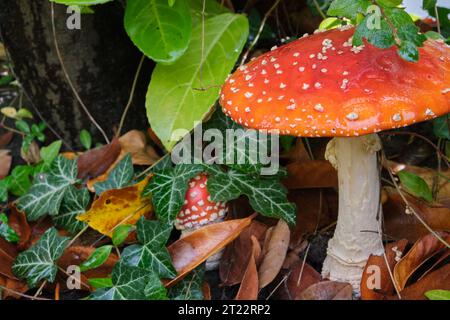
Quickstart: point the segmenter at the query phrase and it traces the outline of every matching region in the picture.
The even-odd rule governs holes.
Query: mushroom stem
[[[323,277],[333,280],[352,283],[355,294],[359,296],[361,276],[367,260],[371,254],[382,255],[384,251],[380,232],[381,215],[380,194],[380,182],[376,151],[380,150],[381,144],[377,134],[359,137],[345,138],[334,138],[327,146],[326,157],[338,171],[339,189],[339,207],[337,224],[333,238],[328,242],[327,256],[324,262],[322,273]]]

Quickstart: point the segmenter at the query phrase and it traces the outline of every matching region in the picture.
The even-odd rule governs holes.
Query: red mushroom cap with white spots
[[[175,225],[178,230],[192,229],[200,227],[218,220],[222,220],[227,212],[227,207],[225,202],[215,202],[211,201],[211,197],[207,189],[207,175],[203,173],[190,180],[188,189],[186,193],[185,200],[180,212],[177,214]]]
[[[396,46],[388,49],[380,49],[369,44],[359,47],[352,46],[353,28],[340,28],[307,36],[266,53],[241,67],[227,80],[222,89],[220,101],[224,112],[237,122],[247,127],[257,129],[278,130],[282,134],[312,137],[357,136],[405,126],[439,116],[450,112],[450,48],[441,41],[427,40],[423,48],[419,48],[420,57],[417,63],[408,62],[399,57]]]

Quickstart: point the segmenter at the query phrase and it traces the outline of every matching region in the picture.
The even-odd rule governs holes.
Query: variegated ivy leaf
[[[203,266],[199,266],[188,274],[185,278],[169,289],[169,296],[171,300],[203,300],[203,294],[202,287],[204,278],[204,274],[205,270]]]
[[[128,185],[131,181],[133,177],[134,173],[134,169],[133,167],[131,155],[127,154],[115,167],[110,173],[106,181],[99,182],[94,185],[95,190],[97,195],[99,195],[105,191],[113,189],[119,189],[124,187]]]
[[[173,228],[171,224],[168,224],[157,221],[152,221],[141,218],[137,224],[137,237],[140,244],[132,245],[125,248],[122,254],[122,261],[129,265],[139,267],[150,271],[158,275],[163,278],[174,278],[177,273],[172,264],[170,256],[166,248],[166,243]]]
[[[90,195],[88,189],[77,189],[71,185],[65,194],[63,201],[61,205],[60,210],[58,215],[52,217],[53,222],[59,227],[66,230],[72,234],[74,234],[84,228],[86,225],[85,223],[76,219],[77,216],[85,212],[88,205],[90,201]]]
[[[296,220],[296,209],[294,204],[289,202],[286,195],[287,191],[280,181],[278,176],[270,177],[271,176],[263,177],[255,176],[233,170],[225,172],[216,166],[207,166],[206,169],[210,174],[207,187],[213,201],[227,201],[236,199],[241,195],[245,195],[249,198],[250,204],[255,211],[269,217],[284,219],[289,225],[294,225]]]
[[[147,284],[145,288],[144,293],[147,299],[150,300],[166,300],[168,299],[167,295],[167,291],[165,287],[162,284],[159,278],[156,274],[150,274],[150,276]]]
[[[47,214],[54,215],[58,214],[62,201],[69,187],[77,182],[77,160],[69,160],[62,156],[58,156],[53,162],[48,173],[42,173],[37,175],[33,184],[26,194],[18,199],[18,209],[26,213],[28,220],[34,221]]]
[[[188,186],[188,181],[204,170],[202,165],[180,164],[171,169],[166,169],[156,172],[151,181],[145,189],[143,195],[152,197],[152,201],[157,215],[159,219],[167,223],[173,223],[176,215],[181,209]]]
[[[12,271],[21,279],[26,279],[30,289],[38,285],[40,281],[45,280],[52,282],[55,280],[57,269],[56,260],[60,258],[69,242],[69,238],[58,236],[58,231],[54,228],[50,228],[43,234],[36,244],[29,249],[19,254],[16,259],[12,267]]]
[[[112,273],[112,280],[113,286],[111,287],[98,289],[91,294],[90,298],[93,300],[144,300],[148,299],[148,294],[163,290],[164,288],[159,279],[155,274],[151,274],[146,270],[140,268],[127,265],[122,262],[118,262],[115,266]],[[147,285],[152,284],[151,290],[147,289]]]

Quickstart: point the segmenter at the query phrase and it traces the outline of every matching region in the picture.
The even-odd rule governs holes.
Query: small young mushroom
[[[358,294],[363,268],[370,254],[378,255],[384,253],[381,232],[380,176],[376,152],[382,147],[376,133],[383,130],[398,128],[437,117],[450,112],[450,48],[441,41],[429,40],[419,49],[420,59],[417,63],[407,62],[397,55],[396,48],[380,49],[368,44],[358,47],[352,47],[353,28],[344,27],[301,38],[267,53],[239,68],[225,83],[222,88],[220,102],[224,112],[237,122],[249,128],[275,130],[286,135],[310,137],[334,137],[327,146],[326,158],[338,169],[339,187],[339,207],[338,220],[334,236],[329,242],[328,253],[322,272],[323,276],[332,280],[350,282]]]
[[[177,216],[175,222],[175,228],[182,231],[182,237],[187,235],[199,228],[206,225],[223,221],[228,210],[225,202],[213,202],[207,189],[207,182],[208,178],[206,174],[201,173],[189,181],[189,185],[186,194],[183,206]],[[223,251],[220,251],[206,260],[206,270],[213,270],[218,267]]]

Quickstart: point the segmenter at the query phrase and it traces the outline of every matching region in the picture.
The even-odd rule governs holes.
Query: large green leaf
[[[429,202],[433,202],[433,196],[431,191],[428,185],[424,179],[417,175],[407,171],[403,170],[396,173],[400,179],[401,184],[403,185],[406,190],[415,195],[424,199]]]
[[[76,219],[77,216],[85,212],[88,205],[90,201],[90,192],[86,189],[77,189],[71,185],[65,195],[61,205],[58,215],[52,217],[53,222],[59,227],[66,230],[72,234],[74,234],[84,228],[86,225],[85,223]]]
[[[42,280],[54,281],[57,271],[56,260],[60,258],[69,241],[69,237],[64,237],[58,236],[58,231],[54,228],[49,228],[42,236],[34,246],[18,255],[12,267],[12,270],[19,278],[26,279],[30,288],[34,287]]]
[[[112,280],[113,286],[111,287],[98,289],[91,294],[90,299],[95,300],[147,300],[146,289],[147,284],[152,283],[153,285],[159,281],[160,282],[156,275],[148,272],[149,271],[140,268],[127,265],[123,262],[119,262],[115,266],[112,273]],[[161,288],[162,284],[160,284]]]
[[[207,19],[217,15],[230,12],[226,7],[222,5],[216,0],[187,0],[191,11],[193,25],[195,26],[202,22],[202,12],[204,12],[205,19]],[[203,9],[203,5],[205,5],[204,11]]]
[[[173,228],[172,224],[167,224],[156,221],[151,221],[141,218],[137,224],[137,238],[141,244],[132,245],[125,248],[122,254],[122,261],[126,264],[148,270],[164,278],[174,278],[177,274],[172,264],[170,256],[166,248],[167,241]]]
[[[149,196],[151,195],[154,208],[159,219],[170,224],[175,220],[176,215],[181,209],[188,186],[188,181],[204,170],[202,165],[179,164],[175,168],[160,170],[162,171],[155,172],[154,176],[149,184],[146,188],[143,193],[144,196]]]
[[[66,192],[77,180],[77,160],[69,160],[59,155],[52,164],[48,173],[48,174],[41,173],[36,177],[32,186],[26,194],[18,199],[18,209],[25,212],[29,221],[34,221],[48,213],[51,215],[57,215],[59,211],[62,201]]]
[[[186,133],[181,131],[173,132],[178,129],[191,131],[197,122],[202,120],[209,111],[218,97],[220,87],[233,67],[247,39],[249,28],[247,18],[242,15],[226,13],[205,20],[203,36],[201,24],[194,28],[188,50],[181,58],[171,65],[158,65],[153,72],[146,99],[147,116],[154,131],[167,149],[171,150],[178,140]],[[202,42],[205,46],[202,54]]]
[[[166,0],[128,0],[125,12],[125,28],[132,41],[146,55],[156,61],[162,63],[172,63],[183,55],[188,46],[192,30],[192,26],[190,10],[185,0],[177,0],[171,7]]]
[[[114,0],[49,0],[52,2],[60,4],[71,5],[76,5],[85,6],[101,4],[109,2]]]

